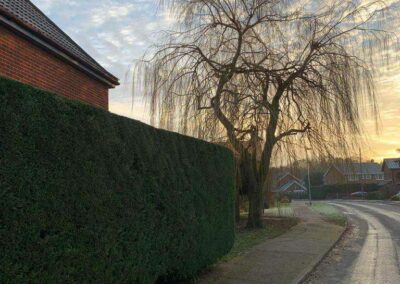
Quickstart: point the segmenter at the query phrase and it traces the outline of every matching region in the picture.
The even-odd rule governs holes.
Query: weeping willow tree
[[[167,0],[163,3],[177,21],[176,30],[167,32],[162,44],[153,46],[135,66],[134,78],[135,84],[134,89],[137,94],[144,94],[150,102],[153,122],[158,126],[213,141],[225,140],[236,153],[243,187],[247,189],[249,200],[248,227],[261,227],[263,192],[270,192],[269,172],[272,158],[278,153],[297,153],[305,147],[311,148],[315,155],[328,155],[346,153],[358,143],[356,138],[361,132],[360,112],[362,105],[369,105],[371,114],[377,114],[373,75],[375,57],[387,48],[388,33],[381,29],[381,19],[386,6],[380,1],[357,1],[345,0],[335,1],[245,0]]]

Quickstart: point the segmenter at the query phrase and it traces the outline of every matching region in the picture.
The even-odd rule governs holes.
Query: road
[[[346,232],[343,238],[305,282],[308,283],[358,283],[362,284],[375,283],[391,283],[400,284],[400,205],[396,205],[387,202],[361,201],[331,201],[330,203],[347,214],[349,222],[349,228]]]

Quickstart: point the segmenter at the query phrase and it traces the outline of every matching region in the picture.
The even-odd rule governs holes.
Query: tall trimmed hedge
[[[229,150],[222,147],[173,133],[156,129],[139,122],[112,114],[77,102],[69,101],[4,78],[0,78],[0,282],[37,283],[152,283],[161,278],[170,280],[190,277],[229,251],[234,239],[234,160]]]

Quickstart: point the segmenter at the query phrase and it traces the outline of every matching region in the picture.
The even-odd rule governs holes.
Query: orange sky
[[[399,56],[392,56],[388,63],[379,68],[375,76],[376,98],[379,109],[379,115],[376,120],[372,118],[370,114],[365,111],[361,122],[364,128],[364,137],[362,137],[362,157],[365,161],[373,159],[377,162],[381,162],[385,158],[400,157],[400,153],[396,151],[400,146],[400,60]],[[133,118],[149,124],[149,110],[141,100],[135,102],[132,108],[132,100],[130,88],[130,83],[125,82],[132,80],[128,75],[124,81],[123,79],[119,94],[110,97],[110,110],[115,113]]]
[[[369,119],[364,119],[364,123],[367,136],[366,137],[367,142],[369,145],[365,147],[364,154],[365,158],[369,157],[379,161],[384,158],[399,157],[400,155],[396,150],[400,148],[400,62],[396,60],[387,67],[388,70],[383,72],[377,79],[377,99],[380,111],[380,116],[378,128],[377,130],[374,122]]]
[[[382,69],[376,74],[375,79],[377,101],[379,108],[379,115],[377,121],[371,118],[370,114],[365,113],[362,119],[365,134],[363,138],[362,156],[363,160],[369,160],[373,159],[377,162],[381,162],[385,158],[400,157],[400,153],[396,151],[400,146],[400,60],[394,55],[390,62],[383,67],[379,68]],[[144,103],[138,100],[132,105],[132,100],[130,88],[130,83],[131,79],[128,75],[123,81],[118,91],[110,96],[110,111],[148,123],[149,123],[149,110]]]
[[[159,31],[167,29],[173,21],[166,13],[157,13],[157,1],[151,0],[136,1],[132,0],[107,0],[85,1],[43,0],[33,0],[49,17],[108,70],[121,79],[121,86],[110,91],[110,110],[115,113],[143,121],[149,123],[148,110],[141,101],[136,101],[132,109],[132,99],[130,89],[132,79],[125,75],[132,65],[132,60],[141,57],[146,49],[154,40],[151,35],[156,35]],[[385,157],[400,157],[396,150],[400,145],[400,56],[393,56],[389,63],[376,78],[377,99],[380,109],[380,118],[377,134],[375,124],[367,115],[363,119],[367,144],[362,149],[364,159],[374,159],[379,162]],[[383,0],[390,7],[387,14],[390,19],[385,24],[385,29],[398,34],[400,40],[398,20],[400,11],[400,0]],[[398,53],[398,47],[391,46],[390,54]],[[367,2],[372,0],[362,0]]]
[[[379,108],[378,128],[374,119],[372,119],[366,114],[362,121],[365,130],[364,145],[361,149],[363,160],[368,160],[373,159],[378,162],[382,162],[383,158],[400,157],[400,153],[395,150],[400,148],[400,62],[395,62],[387,67],[388,70],[379,75],[376,80],[377,100]],[[124,95],[117,98],[112,98],[110,102],[110,110],[118,114],[126,116],[149,123],[149,119],[148,115],[149,111],[143,103],[139,101],[135,102],[132,109],[130,92],[128,91],[129,87],[125,86],[126,90]]]

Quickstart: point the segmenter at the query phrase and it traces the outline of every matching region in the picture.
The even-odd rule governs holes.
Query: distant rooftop
[[[106,70],[89,55],[76,43],[42,12],[29,0],[0,0],[0,24],[2,23],[1,16],[3,16],[33,33],[54,47],[66,53],[100,75],[105,78],[114,85],[118,85],[118,79]]]
[[[346,163],[338,165],[334,165],[338,170],[344,174],[381,174],[382,172],[380,165],[376,163],[370,163],[372,162],[364,163],[358,163],[352,162],[354,163]]]
[[[384,159],[384,163],[386,163],[387,167],[390,169],[400,169],[400,158],[393,158],[389,159]]]
[[[282,180],[283,179],[287,176],[291,176],[292,177],[298,181],[301,182],[301,179],[297,177],[293,174],[289,172],[282,172],[284,173],[279,173],[278,176],[278,180]]]

